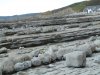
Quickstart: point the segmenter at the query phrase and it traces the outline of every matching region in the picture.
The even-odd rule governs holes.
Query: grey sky
[[[76,2],[85,1],[83,0],[0,0],[0,16],[7,16],[8,14],[8,16],[12,15],[16,15],[28,13],[32,13],[43,12],[50,10],[51,10],[63,7],[71,4]]]

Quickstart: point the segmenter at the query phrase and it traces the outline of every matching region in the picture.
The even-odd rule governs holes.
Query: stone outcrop
[[[51,43],[57,43],[61,42],[70,41],[74,40],[87,38],[91,36],[93,36],[100,35],[100,27],[97,25],[99,25],[100,18],[99,18],[100,16],[98,14],[94,15],[91,14],[91,15],[80,16],[80,14],[78,18],[77,17],[77,16],[72,18],[71,16],[67,17],[63,17],[51,19],[44,20],[32,21],[17,23],[18,22],[12,23],[0,23],[0,29],[1,27],[0,34],[1,34],[0,41],[0,48],[4,47],[12,49],[14,49],[22,47],[30,47],[43,45]],[[98,27],[95,27],[96,24]]]

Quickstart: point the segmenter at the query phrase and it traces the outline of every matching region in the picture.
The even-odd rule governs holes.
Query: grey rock
[[[20,63],[16,63],[14,66],[15,71],[20,71],[31,67],[32,66],[31,61],[27,61]]]
[[[0,54],[3,53],[7,53],[8,49],[7,51],[7,48],[4,47],[0,49]]]
[[[50,47],[44,54],[49,55],[51,58],[50,57],[51,61],[55,61],[57,59],[56,52],[59,50],[57,48],[53,47],[54,48]]]
[[[99,55],[94,58],[94,62],[100,64],[100,55]]]
[[[29,54],[33,57],[37,57],[40,53],[40,50],[34,50]]]
[[[94,43],[96,46],[96,47],[100,47],[100,40],[95,40]]]
[[[38,56],[42,62],[42,64],[50,64],[51,62],[51,55],[47,54],[39,54],[39,56]]]
[[[56,53],[56,55],[58,60],[62,60],[63,59],[63,55],[67,54],[76,50],[76,46],[71,46],[64,48],[60,48]]]
[[[20,62],[29,61],[33,58],[29,55],[21,55],[16,58],[14,58],[14,60],[15,64]]]
[[[8,54],[0,54],[0,58],[8,57]]]
[[[8,58],[3,62],[2,67],[2,72],[7,74],[8,73],[12,73],[14,70],[14,63],[13,58]]]
[[[47,65],[48,68],[53,68],[55,66],[52,64]]]
[[[96,52],[100,52],[100,47],[96,47]]]
[[[84,52],[80,51],[75,51],[67,54],[63,56],[67,57],[66,58],[66,66],[71,67],[85,67],[86,65],[86,54]]]
[[[80,45],[76,48],[76,51],[82,51],[86,53],[86,56],[91,56],[92,54],[91,46],[87,43],[86,44]]]
[[[41,61],[39,57],[33,57],[33,59],[31,59],[32,65],[33,66],[40,66],[41,65]]]

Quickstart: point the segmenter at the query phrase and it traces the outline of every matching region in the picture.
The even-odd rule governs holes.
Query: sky
[[[29,13],[35,13],[48,11],[52,10],[66,6],[67,6],[76,2],[85,1],[83,0],[0,0],[0,16],[8,16],[17,15]]]

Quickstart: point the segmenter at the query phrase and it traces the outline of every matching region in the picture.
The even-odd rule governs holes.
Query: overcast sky
[[[7,16],[16,15],[30,13],[35,13],[42,12],[55,9],[63,7],[71,4],[76,2],[85,1],[83,0],[0,0],[0,16]]]

